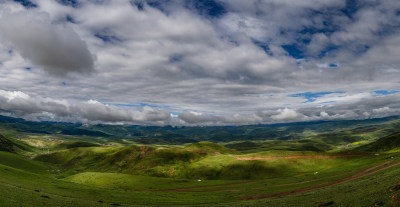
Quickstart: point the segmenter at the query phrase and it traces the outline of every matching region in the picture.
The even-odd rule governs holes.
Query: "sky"
[[[226,0],[10,0],[0,0],[0,114],[24,118],[28,120],[85,123],[196,126],[262,124],[327,120],[370,119],[400,114],[400,1],[396,0]]]

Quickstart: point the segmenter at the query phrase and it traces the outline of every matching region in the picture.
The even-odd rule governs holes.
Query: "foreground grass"
[[[395,187],[400,180],[396,177],[400,170],[400,165],[389,168],[342,184],[293,195],[284,193],[342,181],[378,164],[400,162],[400,154],[397,150],[392,153],[382,153],[378,156],[373,155],[347,156],[336,156],[342,154],[304,151],[284,151],[280,150],[260,152],[250,154],[210,153],[203,149],[226,149],[214,144],[206,143],[202,145],[195,145],[196,149],[177,149],[173,148],[163,149],[146,146],[81,147],[58,151],[54,153],[41,155],[37,160],[30,160],[16,154],[0,151],[0,206],[140,206],[144,205],[159,206],[219,206],[223,205],[232,206],[394,206],[400,201],[400,187]],[[248,200],[242,198],[275,195],[285,195],[285,196],[262,199]],[[159,177],[145,176],[154,175]]]
[[[54,174],[50,172],[34,173],[0,164],[0,206],[111,206],[139,206],[143,205],[162,206],[176,206],[180,205],[211,206],[217,205],[238,206],[318,206],[326,203],[332,206],[371,206],[377,205],[389,206],[396,202],[398,191],[394,189],[399,180],[400,167],[396,166],[375,174],[367,176],[342,184],[310,192],[278,198],[274,198],[246,201],[239,199],[245,196],[263,195],[291,191],[297,189],[342,179],[357,172],[345,172],[350,169],[361,171],[370,166],[389,160],[393,162],[400,161],[397,154],[383,155],[385,156],[359,158],[352,160],[348,160],[349,164],[342,169],[342,174],[335,172],[329,172],[318,174],[308,174],[285,178],[283,177],[252,181],[222,180],[186,180],[167,178],[160,178],[112,173],[101,173],[89,172],[77,174],[62,180],[54,178]]]

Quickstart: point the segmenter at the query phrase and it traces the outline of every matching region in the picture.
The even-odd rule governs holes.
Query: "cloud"
[[[390,116],[394,114],[398,114],[400,111],[400,109],[399,108],[395,109],[393,109],[387,106],[384,106],[384,107],[373,109],[371,115],[372,113],[372,117],[377,118],[388,116]]]
[[[178,119],[179,118],[187,123],[192,124],[205,123],[209,122],[213,122],[218,121],[219,118],[214,116],[210,116],[205,114],[195,112],[187,111],[188,112],[184,112],[178,115]]]
[[[89,50],[86,44],[68,24],[57,24],[51,21],[48,15],[42,12],[30,10],[26,11],[10,12],[3,8],[0,19],[0,35],[4,40],[9,42],[23,57],[33,63],[35,66],[43,68],[46,72],[59,77],[64,76],[70,73],[75,73],[88,74],[94,71],[94,59]]]
[[[393,111],[388,107],[387,106],[380,108],[371,110],[374,112],[372,113],[385,113]]]
[[[279,113],[275,115],[270,116],[272,117],[270,118],[276,121],[282,122],[293,121],[302,121],[306,119],[306,116],[302,115],[304,114],[299,113],[292,109],[287,108],[283,109],[279,109],[277,112]]]
[[[65,5],[62,1],[44,0],[34,2],[38,7],[26,8],[11,1],[3,1],[0,6],[0,89],[4,90],[1,100],[3,112],[38,120],[92,121],[109,123],[132,122],[143,124],[206,125],[230,125],[322,120],[359,119],[398,114],[397,94],[377,94],[373,91],[395,91],[399,90],[400,64],[398,57],[400,41],[400,19],[398,15],[400,3],[394,0],[380,1],[358,1],[353,5],[351,1],[311,0],[294,1],[280,0],[218,0],[205,6],[197,1],[159,1],[149,0],[127,1],[81,1],[74,5]],[[13,90],[28,96],[8,99]],[[136,105],[142,104],[150,107],[122,107],[118,104]],[[392,110],[384,112],[385,106]]]
[[[151,122],[164,121],[168,120],[170,116],[169,112],[163,110],[159,110],[146,106],[139,110],[128,110],[99,102],[94,100],[90,100],[73,104],[65,100],[58,100],[47,98],[37,97],[33,97],[19,91],[8,91],[0,90],[0,111],[7,113],[28,118],[38,116],[42,116],[43,120],[40,121],[51,119],[53,121],[74,120],[74,122],[90,122],[111,123],[115,122],[138,123],[146,124]]]
[[[218,125],[266,124],[289,122],[326,120],[341,120],[375,118],[400,114],[400,94],[394,94],[386,96],[381,96],[373,99],[361,100],[355,101],[351,103],[322,105],[318,107],[301,107],[296,109],[286,108],[274,110],[266,108],[255,112],[247,113],[222,114],[218,115],[204,112],[186,111],[174,116],[170,111],[165,108],[154,106],[118,106],[104,103],[94,100],[81,101],[72,103],[70,101],[29,95],[20,91],[8,91],[0,90],[0,111],[2,114],[22,117],[30,120],[41,121],[62,121],[82,123],[106,123],[158,125],[186,125],[190,126],[199,125],[207,125],[211,126]]]
[[[240,125],[244,123],[249,124],[259,123],[263,123],[263,117],[259,116],[261,115],[256,113],[250,114],[245,114],[221,115],[210,115],[205,113],[201,113],[192,111],[185,111],[177,116],[180,120],[184,121],[184,123],[191,125],[197,125],[195,124],[206,125]]]

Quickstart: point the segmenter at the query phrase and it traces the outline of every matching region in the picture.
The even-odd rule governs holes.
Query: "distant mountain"
[[[288,140],[299,139],[319,134],[325,134],[326,141],[332,140],[332,136],[338,135],[343,140],[335,140],[329,144],[335,144],[342,141],[352,141],[352,138],[347,134],[339,133],[347,130],[351,134],[354,129],[357,134],[361,134],[370,131],[381,130],[382,127],[389,131],[382,133],[385,135],[395,132],[400,123],[400,117],[396,116],[377,119],[338,121],[330,121],[308,122],[293,123],[266,125],[223,126],[196,126],[192,127],[184,126],[177,127],[169,126],[156,126],[102,125],[87,125],[82,128],[101,132],[123,138],[134,138],[141,142],[150,139],[155,142],[161,144],[166,140],[170,141],[174,140],[174,143],[190,143],[194,140],[202,141],[221,142],[252,140]]]
[[[19,132],[46,134],[56,134],[97,137],[125,139],[134,139],[137,143],[148,144],[177,144],[192,143],[200,141],[223,142],[253,140],[296,140],[308,137],[317,137],[324,143],[334,145],[352,142],[362,139],[366,132],[380,131],[374,136],[381,137],[396,132],[400,125],[400,116],[396,116],[376,119],[359,120],[304,122],[267,125],[224,126],[193,126],[195,127],[183,126],[178,127],[170,126],[150,126],[128,125],[106,125],[102,124],[94,125],[88,125],[68,123],[48,122],[37,122],[27,121],[23,119],[4,116],[0,116],[0,128],[7,129],[12,129]]]
[[[85,136],[106,137],[110,137],[110,135],[99,131],[94,131],[80,128],[83,126],[80,124],[63,123],[49,122],[39,122],[27,121],[23,119],[4,116],[0,116],[0,127],[9,129],[13,129],[20,132],[32,133],[47,134],[55,134],[74,135]]]

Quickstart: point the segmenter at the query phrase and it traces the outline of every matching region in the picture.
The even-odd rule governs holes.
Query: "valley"
[[[41,126],[41,134],[36,131],[30,132],[31,123],[23,120],[5,121],[1,122],[0,183],[0,206],[175,206],[397,206],[400,202],[400,181],[398,177],[400,170],[400,133],[396,132],[400,119],[395,117],[377,120],[354,121],[353,125],[348,124],[343,130],[340,126],[342,122],[332,123],[296,124],[296,131],[290,123],[286,126],[249,126],[249,130],[268,128],[297,138],[283,140],[269,134],[270,138],[234,140],[229,142],[214,140],[210,137],[200,138],[198,129],[184,128],[185,134],[195,134],[192,141],[180,144],[174,143],[176,139],[168,137],[120,137],[104,129],[101,133],[108,133],[106,137],[98,136],[99,131],[89,131],[101,128],[95,125],[80,135],[58,133],[54,128],[64,128],[71,132],[80,132],[88,126],[72,126],[61,123],[34,123]],[[235,127],[218,127],[218,129],[204,129],[211,131],[225,130],[242,137]],[[159,127],[160,134],[170,133],[171,128]],[[158,142],[150,144],[140,144],[147,139]],[[325,126],[326,131],[319,130]],[[246,127],[241,126],[243,132]]]

